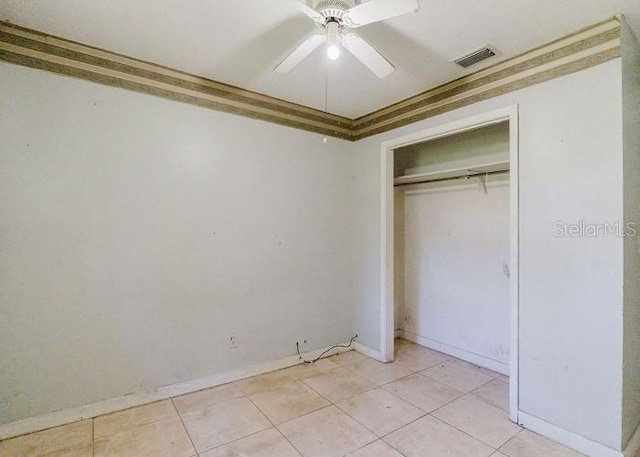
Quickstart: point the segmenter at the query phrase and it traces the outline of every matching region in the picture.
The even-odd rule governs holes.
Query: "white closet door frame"
[[[383,361],[390,362],[394,359],[394,186],[394,151],[399,148],[426,141],[448,136],[497,123],[509,121],[510,161],[510,254],[511,284],[510,379],[510,419],[518,423],[519,365],[519,210],[518,119],[518,105],[512,105],[507,107],[432,128],[383,142],[381,146],[381,238],[380,345],[380,356]]]

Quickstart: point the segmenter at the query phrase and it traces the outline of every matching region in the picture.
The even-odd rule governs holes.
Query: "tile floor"
[[[519,427],[508,420],[508,379],[496,373],[402,340],[396,340],[396,361],[392,364],[382,364],[353,351],[324,359],[312,365],[301,365],[176,398],[0,442],[0,456],[111,457],[165,456],[170,457],[301,457],[422,457],[426,456],[459,457],[568,457],[580,454]]]

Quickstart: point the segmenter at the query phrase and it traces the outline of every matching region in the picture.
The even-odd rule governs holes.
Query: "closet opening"
[[[509,406],[511,419],[517,423],[518,399],[518,146],[517,107],[515,106],[438,127],[386,142],[382,146],[382,194],[381,331],[380,353],[383,361],[394,361],[394,337],[399,337],[503,374],[509,377]]]

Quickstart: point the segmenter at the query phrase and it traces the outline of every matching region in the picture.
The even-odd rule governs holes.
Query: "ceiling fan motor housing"
[[[326,31],[326,42],[331,45],[335,45],[340,44],[342,40],[341,25],[335,19],[330,19],[327,23],[325,27]]]
[[[308,37],[281,62],[275,67],[275,71],[281,73],[289,73],[320,46],[326,44],[327,57],[334,61],[340,54],[340,48],[343,47],[377,76],[382,79],[392,74],[395,68],[392,64],[364,39],[350,29],[355,28],[418,11],[420,7],[418,0],[298,0],[299,6],[310,19],[322,30]]]
[[[332,19],[338,21],[339,25],[341,25],[345,14],[347,11],[355,6],[355,0],[313,0],[313,8],[320,14],[327,19]]]

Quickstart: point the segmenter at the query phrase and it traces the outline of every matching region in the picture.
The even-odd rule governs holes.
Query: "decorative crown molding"
[[[194,75],[53,36],[0,21],[0,60],[126,89],[158,96],[199,106],[345,139],[351,139],[353,121],[350,119]]]
[[[616,16],[570,35],[491,66],[356,119],[350,119],[201,77],[10,24],[0,21],[0,60],[117,87],[154,95],[195,105],[348,140],[355,141],[416,122],[436,115],[601,64],[620,56],[620,33],[622,17]]]
[[[400,127],[452,110],[556,78],[600,64],[620,56],[620,43],[621,17],[617,16],[567,36],[494,65],[422,93],[354,120],[353,131],[353,141]]]

